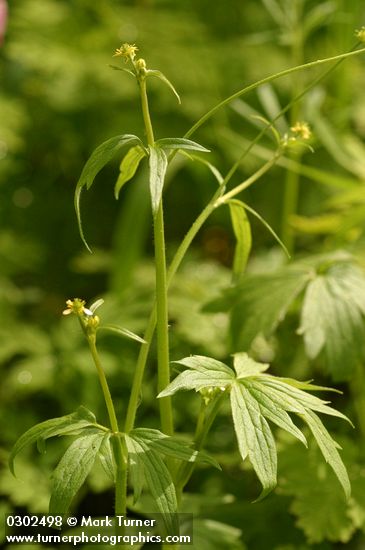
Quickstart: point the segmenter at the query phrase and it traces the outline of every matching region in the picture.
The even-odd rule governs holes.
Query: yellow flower
[[[70,299],[66,301],[67,308],[63,311],[63,315],[68,315],[72,313],[74,313],[77,315],[82,315],[93,316],[93,312],[85,307],[85,301],[78,298],[73,298],[75,299],[71,300]]]
[[[364,26],[360,29],[355,31],[355,34],[358,39],[362,42],[365,43],[365,28]]]
[[[298,137],[304,140],[308,140],[311,136],[311,131],[309,125],[305,122],[297,122],[294,126],[289,129]]]
[[[129,60],[133,62],[135,58],[138,47],[134,44],[133,44],[123,43],[120,48],[117,48],[113,56],[117,56],[124,58],[125,62],[128,62]]]

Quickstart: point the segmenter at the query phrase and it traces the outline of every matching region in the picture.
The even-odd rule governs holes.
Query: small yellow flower
[[[355,31],[355,34],[358,39],[362,42],[365,43],[365,28],[364,26],[360,29]]]
[[[309,125],[305,122],[297,122],[294,126],[289,129],[298,137],[304,140],[306,140],[310,139],[311,135],[311,131]]]
[[[76,313],[75,314],[80,316],[81,315],[93,316],[93,312],[85,307],[85,301],[78,298],[73,298],[75,299],[71,300],[70,299],[66,301],[67,308],[63,311],[63,315],[68,315],[72,313]]]
[[[133,62],[135,58],[138,48],[135,44],[131,44],[125,43],[119,48],[117,48],[113,56],[115,57],[117,56],[122,57],[127,63],[129,60]]]

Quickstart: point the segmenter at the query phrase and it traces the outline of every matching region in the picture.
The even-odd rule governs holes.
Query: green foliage
[[[120,173],[115,186],[115,198],[118,200],[120,191],[126,182],[133,178],[142,159],[146,156],[146,152],[141,146],[137,145],[138,146],[131,147],[123,159],[120,165]]]
[[[329,370],[334,380],[349,380],[358,361],[364,357],[365,276],[363,270],[349,256],[340,253],[308,258],[268,274],[250,274],[237,286],[224,292],[223,296],[204,307],[206,311],[231,310],[231,330],[234,348],[248,349],[256,337],[262,333],[266,338],[273,334],[278,325],[282,321],[300,293],[305,289],[305,294],[301,309],[299,334],[303,334],[305,347],[308,357],[313,359],[324,349]]]
[[[319,273],[317,277],[309,283],[306,289],[301,315],[301,324],[298,333],[303,334],[306,350],[309,357],[315,358],[323,348],[326,354],[330,371],[335,380],[349,379],[358,360],[364,357],[364,343],[365,287],[365,277],[363,271],[357,266],[350,263],[333,264],[324,274]]]
[[[244,204],[240,201],[236,200],[232,200],[228,202],[229,206],[232,223],[233,228],[237,242],[235,250],[233,265],[233,273],[235,280],[239,280],[244,272],[251,249],[252,243],[251,227],[247,217]]]
[[[346,419],[344,415],[328,406],[326,402],[305,392],[312,389],[319,390],[318,386],[311,387],[310,383],[299,383],[294,380],[280,378],[265,374],[268,366],[254,361],[244,353],[234,355],[234,367],[237,375],[226,365],[211,358],[202,356],[195,356],[183,359],[178,362],[189,369],[179,374],[171,384],[159,394],[159,398],[169,396],[181,390],[194,389],[198,391],[204,388],[219,388],[230,392],[231,406],[234,427],[242,460],[248,457],[263,487],[259,500],[263,498],[276,486],[277,456],[274,438],[265,417],[298,438],[305,444],[305,437],[301,435],[286,413],[291,412],[297,414],[309,426],[324,457],[335,473],[344,490],[347,499],[351,492],[349,479],[344,465],[337,450],[338,445],[331,437],[314,411]]]
[[[74,202],[76,211],[80,234],[85,246],[89,249],[84,237],[81,220],[80,203],[81,192],[85,186],[88,191],[93,183],[96,176],[99,172],[114,156],[122,147],[133,144],[138,145],[142,148],[142,143],[137,136],[128,134],[119,135],[109,139],[96,148],[86,163],[83,169],[76,186]]]
[[[159,207],[162,195],[167,166],[167,157],[165,151],[161,148],[157,146],[149,146],[149,165],[150,173],[149,180],[151,199],[153,213],[155,216]]]
[[[23,450],[23,448],[36,442],[39,449],[42,449],[44,441],[49,438],[61,435],[76,435],[82,432],[84,429],[95,425],[96,421],[95,416],[84,407],[80,407],[75,413],[43,422],[32,427],[19,438],[13,448],[9,460],[9,466],[14,475],[14,460],[17,454]]]
[[[49,505],[49,513],[52,515],[63,515],[67,513],[73,499],[84,482],[93,466],[98,453],[104,438],[104,433],[99,430],[95,433],[95,429],[79,437],[70,445],[53,473],[52,480],[53,481],[51,498]]]
[[[15,435],[51,414],[60,416],[82,403],[106,417],[98,383],[84,345],[73,324],[60,323],[58,317],[66,296],[105,296],[104,320],[97,332],[101,355],[119,418],[124,418],[138,348],[128,338],[140,341],[153,301],[154,275],[150,262],[148,193],[144,149],[140,141],[128,143],[114,191],[120,198],[121,211],[101,185],[88,198],[88,241],[95,243],[94,256],[80,255],[69,205],[69,194],[80,166],[101,136],[119,135],[121,126],[143,136],[133,79],[107,67],[116,37],[132,42],[136,39],[153,66],[162,66],[181,92],[182,103],[177,112],[169,92],[153,80],[161,79],[180,100],[174,87],[160,71],[148,70],[149,97],[158,135],[182,135],[190,125],[220,99],[254,81],[291,65],[294,56],[315,60],[353,47],[353,29],[360,27],[364,9],[360,0],[242,2],[230,0],[213,8],[208,0],[135,5],[110,2],[61,3],[56,0],[22,0],[11,4],[8,32],[1,46],[0,143],[1,184],[0,290],[1,430],[4,448],[0,450],[3,465]],[[174,359],[190,353],[211,355],[225,362],[230,351],[252,349],[256,357],[272,363],[276,375],[326,379],[325,365],[333,379],[347,382],[341,407],[364,424],[363,353],[364,276],[354,259],[297,260],[307,253],[320,255],[340,246],[352,252],[360,266],[364,264],[364,199],[362,185],[364,170],[364,119],[361,59],[354,57],[310,90],[295,106],[297,116],[310,122],[315,155],[282,156],[268,178],[239,197],[244,209],[232,237],[230,218],[218,208],[198,234],[184,267],[171,284],[169,311],[171,354]],[[351,549],[364,544],[364,457],[348,458],[346,448],[360,447],[361,428],[340,439],[352,483],[352,496],[347,502],[332,470],[319,461],[319,448],[312,445],[309,430],[302,432],[291,419],[294,404],[281,388],[254,386],[255,366],[243,363],[242,372],[252,373],[235,382],[235,401],[240,420],[245,416],[279,426],[279,487],[274,496],[252,507],[246,496],[254,493],[249,474],[238,465],[239,455],[232,452],[232,439],[225,415],[218,418],[207,444],[223,467],[226,475],[204,467],[188,484],[201,504],[196,520],[196,549],[243,548],[284,550],[332,550],[340,541]],[[228,111],[219,110],[213,122],[200,129],[199,139],[212,151],[211,162],[194,154],[208,151],[197,144],[158,141],[170,159],[179,152],[167,173],[165,207],[167,257],[170,261],[176,245],[212,192],[211,172],[220,185],[224,179],[214,164],[227,168],[249,147],[234,176],[241,182],[272,157],[273,140],[264,134],[255,142],[260,120],[273,121],[284,104],[313,81],[314,70],[252,92],[245,101],[235,99]],[[65,450],[65,441],[57,436],[38,459],[43,472],[34,466],[32,453],[17,458],[17,480],[5,470],[0,472],[0,492],[9,500],[5,512],[21,506],[34,513],[47,511],[50,488],[47,473]],[[273,234],[281,224],[283,168],[301,176],[298,210],[288,221],[297,238],[292,267],[287,268],[254,218],[261,220]],[[116,474],[110,432],[100,429],[103,437],[86,490],[89,494],[110,488]],[[157,426],[155,358],[152,345],[138,415],[139,425]],[[194,394],[174,398],[174,416],[180,432],[190,432],[198,410]],[[200,305],[212,301],[220,288],[230,285],[228,269],[236,253],[235,272],[247,271],[239,286],[224,294],[224,311],[203,312]],[[118,151],[118,146],[93,162],[76,199],[81,235],[80,196],[102,168],[107,182],[115,177],[107,164]],[[321,442],[323,452],[343,476],[332,441],[309,410],[306,420]],[[177,449],[164,438],[144,443],[162,460]],[[58,428],[77,440],[95,427],[95,419],[79,418],[79,428]],[[308,452],[281,441],[280,428],[310,447]],[[278,118],[273,134],[288,132],[295,115]],[[142,460],[132,485],[135,492],[142,492],[146,467]],[[48,433],[26,437],[42,451],[52,428]],[[278,377],[284,383],[305,393],[316,388]],[[256,243],[246,267],[249,244],[248,215]],[[232,311],[231,344],[227,340],[228,311]],[[267,430],[256,434],[248,421],[250,438],[263,437]],[[189,457],[194,446],[184,446],[179,455]],[[207,378],[207,373],[196,373],[196,384]],[[141,496],[139,511],[142,515],[146,496]],[[123,187],[137,174],[135,185]],[[294,332],[298,326],[305,346]],[[92,512],[93,499],[85,501]]]

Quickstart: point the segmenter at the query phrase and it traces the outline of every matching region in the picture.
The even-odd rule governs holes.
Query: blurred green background
[[[173,82],[183,101],[180,107],[169,90],[157,80],[149,80],[150,104],[156,137],[182,136],[202,114],[228,95],[254,81],[292,65],[346,52],[357,42],[353,32],[364,24],[365,8],[361,0],[226,0],[220,3],[209,0],[102,0],[10,0],[7,32],[0,50],[0,289],[1,438],[0,511],[46,512],[49,496],[49,474],[66,442],[51,442],[44,456],[32,449],[17,461],[20,480],[12,478],[7,469],[7,455],[16,438],[34,423],[73,411],[81,403],[96,412],[101,422],[106,417],[97,382],[82,336],[74,320],[60,318],[66,299],[77,296],[90,301],[102,295],[106,301],[100,315],[142,335],[153,298],[152,224],[144,171],[123,189],[119,202],[114,201],[113,188],[118,172],[118,158],[101,171],[91,191],[82,195],[83,227],[94,254],[82,248],[73,207],[73,191],[85,161],[98,144],[116,134],[134,133],[144,138],[137,90],[132,77],[111,69],[113,51],[124,42],[136,43],[149,68],[159,69]],[[346,248],[365,266],[365,145],[364,56],[347,60],[305,96],[290,114],[312,126],[314,154],[306,150],[284,161],[245,194],[245,199],[291,244],[293,258]],[[203,470],[188,486],[193,494],[187,506],[202,515],[232,526],[217,528],[227,548],[290,550],[312,548],[363,548],[365,517],[364,477],[356,477],[360,495],[351,509],[345,506],[334,483],[327,487],[326,511],[333,509],[338,514],[327,521],[321,516],[322,494],[299,494],[297,472],[322,478],[313,453],[310,459],[284,438],[279,439],[281,482],[275,494],[260,504],[250,504],[259,491],[251,470],[240,467],[228,418],[222,418],[212,436],[211,449],[223,463],[224,474]],[[200,232],[171,291],[170,305],[172,360],[197,352],[224,359],[233,351],[229,346],[227,312],[204,314],[200,308],[230,284],[234,239],[227,212],[217,211]],[[298,92],[326,69],[316,68],[277,81],[233,103],[204,125],[194,138],[212,150],[210,157],[224,175],[248,141],[257,135],[260,122],[250,116],[255,113],[270,119]],[[214,192],[216,182],[205,168],[181,157],[172,167],[165,201],[167,252],[169,259],[186,231]],[[312,378],[332,385],[324,360],[307,361],[292,317],[268,345],[276,374]],[[99,345],[120,415],[124,413],[138,348],[136,344],[105,335]],[[285,261],[269,233],[252,219],[253,247],[249,270],[270,271]],[[112,492],[101,472],[95,471],[74,507],[97,515],[112,511]],[[154,360],[152,356],[139,415],[140,425],[156,427]],[[246,158],[235,177],[236,184],[251,174],[272,154],[274,144],[267,135]],[[345,457],[357,473],[364,471],[361,431],[343,430]],[[176,397],[176,423],[181,432],[191,433],[199,403],[195,397]],[[283,205],[289,166],[300,174],[298,204],[287,216]],[[348,397],[334,400],[360,427],[364,402],[348,396],[352,381],[339,384]],[[291,125],[290,115],[278,122],[277,129],[284,134]],[[212,541],[207,549],[221,547]]]

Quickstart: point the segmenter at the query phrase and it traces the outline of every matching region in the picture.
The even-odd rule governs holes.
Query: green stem
[[[126,515],[127,476],[127,451],[124,438],[122,441],[119,431],[118,423],[113,402],[105,374],[101,364],[96,345],[96,338],[95,334],[87,334],[87,338],[89,346],[98,375],[108,413],[110,424],[113,434],[112,440],[113,450],[116,466],[115,508],[115,515]],[[118,533],[120,534],[119,528]]]
[[[295,245],[295,234],[291,225],[291,218],[297,212],[300,181],[300,173],[287,169],[285,182],[283,203],[281,237],[290,254],[293,253]],[[295,37],[292,46],[292,61],[294,65],[301,65],[304,57],[303,50],[302,13],[302,6],[298,4],[296,8],[294,27],[292,30],[292,36]],[[290,123],[292,127],[299,121],[301,108],[298,101],[293,102],[290,111]],[[292,85],[292,100],[297,96],[302,86],[301,74],[297,78],[293,78]],[[302,156],[302,152],[289,151],[289,158],[300,164]]]
[[[167,279],[166,268],[164,230],[162,199],[154,220],[155,261],[156,263],[156,309],[157,331],[158,382],[158,392],[162,391],[170,382],[169,340],[168,327]],[[171,398],[166,397],[159,400],[161,424],[162,431],[168,435],[173,435],[173,422]]]
[[[343,59],[365,52],[365,48],[361,48],[361,49],[330,57],[314,61],[307,63],[281,71],[273,75],[266,77],[247,86],[233,94],[215,106],[206,113],[188,130],[184,136],[185,138],[189,137],[218,111],[223,107],[232,101],[242,96],[264,84],[285,76],[326,63]]]
[[[206,438],[218,413],[227,392],[223,391],[218,397],[216,397],[212,404],[208,407],[202,404],[198,419],[194,441],[194,448],[199,451],[203,446]],[[183,489],[188,482],[195,468],[196,463],[184,462],[177,473],[176,491],[180,499]]]
[[[209,202],[195,221],[184,238],[174,256],[168,269],[166,282],[168,288],[193,240],[205,222],[214,210],[222,204],[224,204],[223,197],[227,200],[258,180],[265,172],[267,172],[277,159],[277,153],[273,158],[264,165],[254,174],[225,195],[223,195],[224,191],[223,183],[214,194]],[[143,337],[146,343],[141,346],[136,366],[127,413],[125,428],[126,433],[133,429],[140,396],[143,377],[148,355],[156,325],[156,304],[151,314]]]
[[[229,181],[236,171],[242,161],[254,146],[274,123],[277,119],[290,109],[294,102],[304,95],[315,85],[333,71],[349,56],[365,52],[365,48],[356,51],[357,43],[350,52],[337,56],[305,64],[299,67],[287,70],[272,76],[246,87],[232,95],[209,111],[202,117],[197,122],[184,136],[189,137],[202,125],[222,107],[228,104],[233,100],[245,94],[259,86],[265,83],[295,71],[309,68],[319,64],[333,61],[337,61],[332,67],[319,76],[285,107],[278,114],[273,121],[260,132],[253,142],[251,142],[227,174],[221,188]],[[125,425],[125,432],[128,433],[133,428],[141,392],[141,387],[146,363],[156,324],[156,312],[154,307],[149,319],[144,336],[146,343],[141,346],[136,366],[127,413]],[[167,284],[169,285],[176,272],[180,265],[182,260],[192,241],[206,220],[215,209],[214,205],[216,201],[222,194],[221,190],[218,190],[196,220],[182,242],[173,259],[167,273]]]
[[[158,376],[158,392],[162,391],[170,382],[169,340],[168,329],[168,310],[167,287],[166,263],[163,206],[162,197],[157,212],[154,216],[154,238],[155,258],[156,280],[156,306],[157,340]],[[149,109],[145,77],[141,77],[139,81],[143,118],[145,127],[148,145],[153,147],[154,143],[154,136]],[[159,401],[161,424],[162,431],[169,435],[173,435],[173,420],[171,398],[167,397]]]

